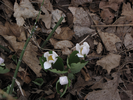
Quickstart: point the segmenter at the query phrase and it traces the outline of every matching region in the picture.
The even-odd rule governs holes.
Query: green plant
[[[40,61],[42,68],[46,71],[50,71],[54,73],[59,74],[61,76],[57,82],[56,83],[56,87],[57,93],[59,93],[61,98],[65,93],[66,93],[67,89],[70,85],[72,80],[75,78],[74,75],[75,74],[79,72],[80,72],[80,71],[88,62],[89,61],[85,61],[83,57],[84,57],[88,54],[90,49],[89,50],[89,46],[87,42],[84,42],[84,44],[80,46],[79,44],[76,44],[76,51],[73,51],[69,57],[68,55],[67,62],[67,68],[64,68],[64,66],[62,58],[61,58],[56,54],[57,53],[53,51],[45,52],[43,56],[41,58],[40,56]]]

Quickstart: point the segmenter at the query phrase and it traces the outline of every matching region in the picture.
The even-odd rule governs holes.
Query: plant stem
[[[3,46],[1,44],[0,47],[1,48],[8,52],[9,53],[11,53],[11,51]]]
[[[47,38],[42,45],[41,48],[43,48],[49,40],[53,34],[60,24],[64,18],[64,16],[62,16],[57,23]]]
[[[16,69],[13,77],[11,87],[9,93],[10,94],[12,94],[15,82],[16,77],[19,69],[19,67],[21,63],[25,50],[29,42],[32,37],[32,35],[33,35],[36,28],[35,28],[37,21],[38,21],[41,10],[43,3],[44,3],[44,0],[43,1],[43,2],[42,2],[40,10],[35,23],[31,31],[31,33],[26,42],[20,55],[19,61],[18,61]]]

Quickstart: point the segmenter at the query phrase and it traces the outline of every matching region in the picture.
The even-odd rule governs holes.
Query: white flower
[[[68,84],[68,80],[67,76],[63,76],[59,78],[59,81],[61,85],[63,85]]]
[[[80,46],[77,42],[76,46],[76,50],[80,53],[77,54],[78,57],[84,57],[84,55],[87,55],[89,53],[90,49],[90,47],[88,43],[86,42],[84,42],[83,45]]]
[[[45,56],[47,61],[44,63],[44,69],[48,69],[51,68],[53,62],[54,63],[55,63],[57,59],[58,58],[55,58],[59,56],[55,53],[57,52],[52,51],[52,54],[51,54],[48,52],[44,53],[44,58]]]
[[[0,66],[3,62],[4,64],[4,59],[0,57]]]

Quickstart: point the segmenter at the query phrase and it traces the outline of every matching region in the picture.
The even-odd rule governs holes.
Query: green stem
[[[11,53],[11,51],[3,46],[1,44],[0,47],[1,48],[8,52],[9,53]]]
[[[11,87],[9,93],[10,94],[12,94],[15,82],[16,77],[19,69],[19,67],[21,63],[25,50],[33,34],[35,30],[35,26],[39,18],[40,12],[41,12],[41,7],[35,23],[32,29],[31,33],[26,42],[21,53],[19,60],[17,64],[17,66],[13,77]],[[41,5],[42,8],[42,6],[44,2],[44,0],[43,1]]]
[[[43,48],[49,40],[55,31],[58,27],[62,21],[64,17],[62,16],[57,23],[47,38],[42,45],[41,48]]]

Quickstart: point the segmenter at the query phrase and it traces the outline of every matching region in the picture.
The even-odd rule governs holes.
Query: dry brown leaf
[[[60,34],[56,34],[55,33],[54,38],[64,40],[71,40],[73,36],[74,32],[68,27],[62,27],[61,29],[61,33]]]
[[[93,1],[91,0],[71,0],[71,4],[74,6],[78,6],[77,7],[80,5],[87,3],[91,3]]]
[[[28,46],[27,47],[22,60],[33,70],[38,77],[42,76],[41,75],[40,70],[41,70],[41,66],[39,65],[40,63],[37,57],[37,52],[36,54],[37,49],[36,46],[35,46],[31,43],[29,42]],[[18,50],[22,50],[24,46],[25,42],[18,42],[16,41],[16,37],[12,36],[4,36],[6,35],[2,36],[7,40],[16,52],[18,52]]]
[[[73,52],[72,51],[65,47],[62,51],[62,54],[65,55],[69,55]]]
[[[72,13],[74,17],[73,21],[74,25],[74,29],[75,35],[78,35],[76,36],[80,37],[86,34],[90,34],[95,31],[92,29],[90,29],[90,26],[92,23],[90,19],[90,17],[87,12],[87,10],[86,12],[83,8],[79,7],[69,7],[69,9]]]
[[[129,33],[128,32],[125,36],[124,40],[124,44],[127,49],[129,49],[133,50],[133,38],[131,34]]]
[[[122,15],[129,17],[127,18],[133,20],[132,16],[133,14],[133,9],[131,7],[130,3],[124,4],[126,3],[123,3],[122,12],[121,16]]]
[[[24,19],[27,18],[34,18],[38,15],[39,11],[36,11],[29,0],[21,0],[20,3],[20,4],[19,6],[17,2],[15,2],[14,7],[14,17],[16,17],[17,22],[18,26],[23,26],[24,22],[25,22]]]
[[[55,43],[54,48],[56,49],[60,49],[69,48],[73,47],[74,44],[70,41],[66,40],[61,40],[63,41],[57,41],[59,42]]]
[[[7,14],[8,18],[10,18],[12,16],[13,12],[13,5],[10,0],[1,0],[3,1],[3,5],[2,3],[1,7],[3,10],[3,12]]]
[[[50,0],[44,0],[44,4],[43,6],[49,11],[52,12],[53,8],[52,4],[51,4]],[[38,1],[40,4],[41,2],[42,4],[43,0],[35,0]]]
[[[118,90],[116,89],[117,90],[109,89],[106,89],[97,91],[90,92],[88,92],[90,93],[86,95],[84,99],[85,100],[121,100],[119,94]]]
[[[43,13],[45,13],[45,15],[40,15],[39,18],[41,18],[43,22],[44,22],[47,29],[49,29],[51,26],[52,15],[50,14],[49,13],[43,5],[42,8]]]
[[[110,12],[111,11],[107,8],[108,9],[103,9],[100,14],[100,15],[106,24],[109,24],[113,22],[114,14]]]
[[[99,5],[99,8],[104,9],[110,8],[114,10],[115,11],[117,11],[119,8],[119,4],[117,3],[112,3],[110,4],[109,2],[101,1]]]
[[[116,54],[111,53],[101,59],[97,61],[97,65],[99,65],[103,67],[103,69],[106,69],[109,74],[111,70],[116,67],[119,66],[120,61],[121,57],[120,55],[116,55]]]
[[[122,42],[121,41],[119,38],[119,36],[118,38],[115,34],[104,32],[99,31],[99,34],[107,50],[108,51],[112,52],[113,51],[117,52],[116,46],[114,45],[118,42]]]
[[[107,80],[107,82],[103,82],[102,80],[98,82],[91,87],[91,89],[96,89],[100,88],[103,90],[99,90],[91,92],[90,92],[85,96],[84,100],[113,100],[111,99],[116,100],[121,100],[119,94],[119,92],[117,88],[120,82],[121,84],[122,80],[121,81],[120,77],[118,73],[114,73],[112,74],[113,80]]]
[[[103,47],[101,43],[98,43],[97,48],[97,50],[96,50],[99,55],[102,51],[103,49]]]

